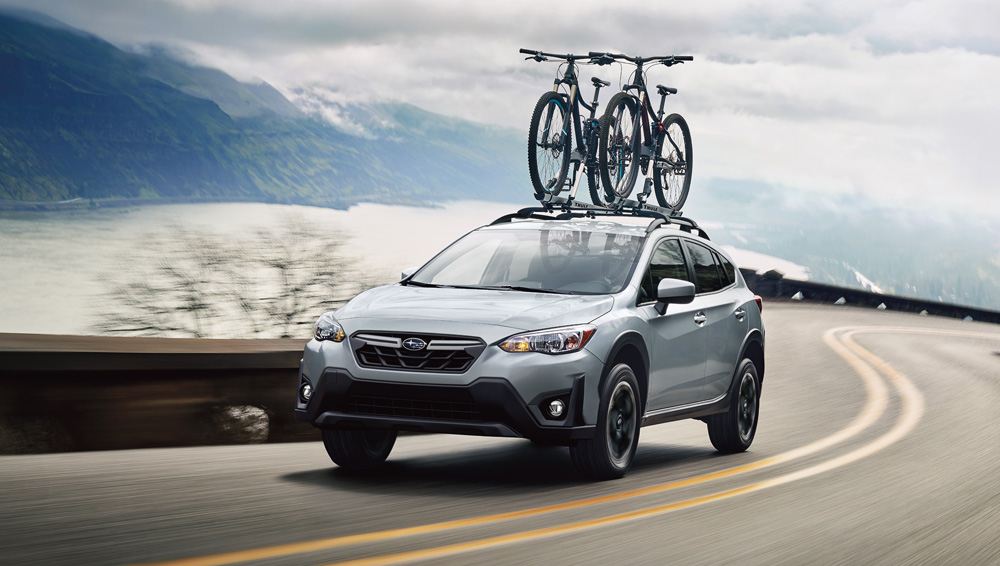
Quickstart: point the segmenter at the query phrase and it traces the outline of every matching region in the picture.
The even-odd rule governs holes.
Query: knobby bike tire
[[[620,91],[609,102],[602,120],[599,147],[599,168],[605,196],[613,201],[615,197],[626,198],[631,192],[638,174],[639,143],[641,136],[641,129],[637,132],[629,132],[635,125],[635,119],[638,106],[633,96]]]
[[[539,98],[532,115],[529,128],[528,151],[528,168],[534,190],[540,197],[549,194],[556,195],[562,191],[569,166],[572,136],[561,132],[565,114],[569,110],[563,96],[554,92],[546,92]],[[551,145],[550,127],[557,127],[560,131],[555,133],[562,137],[556,140],[556,145]]]
[[[693,150],[692,142],[689,128],[684,118],[678,114],[670,114],[662,120],[665,133],[660,145],[659,158],[666,159],[669,163],[668,168],[658,164],[653,176],[655,195],[660,206],[677,211],[681,211],[689,192],[691,181]],[[675,139],[678,135],[683,139]]]
[[[591,197],[592,202],[597,205],[603,205],[611,203],[607,199],[607,195],[603,189],[600,179],[600,174],[597,168],[592,169],[588,168],[586,173],[587,175],[587,182]]]

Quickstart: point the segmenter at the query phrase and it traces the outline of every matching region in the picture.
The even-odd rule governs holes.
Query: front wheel
[[[638,175],[638,160],[641,131],[638,127],[638,106],[633,96],[621,91],[610,100],[602,120],[598,152],[600,174],[608,204],[618,197],[625,198],[630,194]]]
[[[562,190],[570,162],[571,142],[571,132],[564,130],[564,125],[568,130],[572,125],[565,120],[568,113],[567,104],[563,96],[554,92],[546,92],[539,98],[532,115],[529,128],[528,157],[528,166],[532,184],[536,193],[541,196],[548,194],[556,195]]]
[[[736,390],[732,395],[729,408],[726,412],[709,416],[707,422],[710,439],[714,447],[722,453],[738,453],[747,450],[753,441],[758,422],[760,393],[760,380],[754,363],[749,359],[744,359],[737,374]]]
[[[324,445],[332,461],[342,468],[349,470],[369,470],[378,467],[386,460],[394,445],[397,435],[396,431],[386,430],[335,430],[323,429],[322,436]]]
[[[654,167],[654,188],[659,205],[679,212],[686,200],[690,188],[692,164],[692,143],[689,128],[683,117],[678,114],[671,114],[662,121],[664,132]]]
[[[622,478],[631,467],[637,447],[641,417],[640,391],[633,370],[626,364],[617,364],[610,372],[602,389],[595,438],[578,441],[576,445],[570,447],[571,457],[578,470],[585,475],[599,480]]]

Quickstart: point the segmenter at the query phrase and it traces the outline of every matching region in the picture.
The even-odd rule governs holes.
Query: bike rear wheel
[[[571,147],[571,132],[563,132],[563,126],[568,110],[564,97],[554,92],[547,92],[542,95],[536,104],[531,120],[529,130],[528,157],[529,172],[534,190],[538,195],[557,194],[562,190],[569,166]]]
[[[636,119],[638,108],[635,98],[626,93],[617,93],[609,102],[602,121],[599,148],[599,167],[605,195],[610,200],[600,204],[610,204],[617,197],[625,198],[630,194],[638,174],[639,165],[638,161],[641,130],[636,129]]]
[[[691,181],[692,161],[692,143],[689,128],[683,117],[678,114],[672,114],[663,119],[664,132],[654,169],[654,188],[659,205],[679,212],[687,199]]]

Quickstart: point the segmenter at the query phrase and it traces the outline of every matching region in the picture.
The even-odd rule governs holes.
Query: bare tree
[[[117,271],[102,277],[108,284],[108,303],[102,306],[101,320],[94,326],[98,333],[141,336],[232,337],[308,337],[308,329],[321,312],[339,307],[357,293],[390,279],[372,274],[359,259],[346,254],[345,236],[339,232],[286,218],[274,229],[260,228],[238,239],[207,230],[174,229],[144,238]]]

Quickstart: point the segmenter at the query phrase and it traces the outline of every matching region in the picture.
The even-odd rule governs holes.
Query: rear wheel
[[[684,205],[690,188],[692,164],[692,143],[689,128],[683,117],[678,114],[671,114],[662,121],[665,132],[660,147],[654,171],[654,187],[656,196],[660,206],[679,211]]]
[[[369,470],[377,467],[385,461],[392,449],[397,436],[396,431],[386,430],[331,430],[323,429],[322,436],[324,445],[332,461],[342,468],[349,470]]]
[[[636,130],[636,119],[637,105],[633,96],[625,93],[618,93],[610,100],[602,121],[599,145],[599,167],[606,199],[613,201],[615,197],[627,197],[631,192],[638,174],[637,157],[639,153],[639,138],[642,132]]]
[[[623,477],[631,467],[638,443],[641,408],[638,385],[633,370],[626,364],[617,364],[610,372],[602,390],[595,438],[578,441],[576,445],[570,447],[570,453],[573,461],[580,472],[590,477],[603,480]]]
[[[750,359],[744,359],[739,368],[737,387],[732,396],[729,409],[723,413],[712,415],[706,421],[711,442],[718,451],[725,453],[738,453],[748,449],[754,438],[759,414],[760,380],[755,366]]]
[[[563,131],[563,127],[568,110],[564,98],[556,92],[546,92],[539,99],[533,112],[529,128],[528,158],[529,172],[534,190],[538,195],[557,194],[562,190],[570,162],[571,138],[570,132]]]

